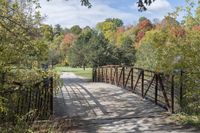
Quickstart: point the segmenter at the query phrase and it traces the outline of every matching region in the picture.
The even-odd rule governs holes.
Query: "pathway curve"
[[[198,130],[193,128],[183,127],[173,122],[169,119],[166,111],[153,103],[123,89],[110,84],[86,82],[83,78],[79,77],[72,73],[62,73],[61,77],[62,81],[60,86],[62,86],[57,93],[54,98],[54,112],[56,117],[64,118],[67,119],[71,118],[73,122],[73,127],[67,132],[82,132],[91,133],[118,132],[122,133],[127,132],[134,133],[152,133],[150,132],[159,133],[181,133],[198,132]]]

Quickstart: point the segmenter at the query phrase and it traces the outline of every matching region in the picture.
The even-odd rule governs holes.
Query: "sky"
[[[157,0],[150,6],[149,6],[147,11],[143,12],[139,12],[136,4],[137,0],[90,0],[92,4],[92,8],[88,9],[87,7],[81,6],[80,0],[51,0],[49,3],[45,0],[41,0],[40,2],[41,8],[40,10],[43,16],[46,16],[44,23],[52,25],[60,24],[63,27],[69,28],[73,26],[74,25],[79,25],[82,27],[88,26],[95,27],[96,23],[104,21],[107,18],[117,18],[122,19],[125,25],[129,25],[134,24],[137,22],[139,18],[143,16],[148,18],[152,20],[155,18],[161,20],[170,12],[174,11],[175,7],[184,5],[184,0]]]

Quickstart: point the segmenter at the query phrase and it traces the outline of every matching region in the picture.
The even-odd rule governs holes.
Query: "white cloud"
[[[168,15],[169,12],[173,11],[173,7],[172,6],[168,1],[169,0],[157,0],[149,6],[147,6],[147,11],[141,12],[136,13],[138,17],[138,19],[142,16],[149,18],[150,20],[154,20],[152,19],[157,18],[161,20],[165,17],[164,16]],[[131,7],[130,5],[131,10],[132,8],[134,12],[135,10],[135,12],[138,11],[137,3],[133,3]]]
[[[171,9],[171,7],[170,3],[166,0],[157,0],[151,4],[148,8],[149,11],[154,11],[167,10]]]
[[[150,6],[147,6],[149,12],[150,11],[155,11],[170,10],[172,8],[169,2],[167,1],[169,0],[158,0],[154,1]],[[135,10],[139,8],[138,7],[137,3],[135,3],[130,7]]]
[[[97,22],[100,22],[106,19],[111,17],[114,18],[119,18],[123,20],[126,24],[131,23],[136,18],[133,13],[128,13],[111,7],[103,3],[99,0],[95,0],[95,2],[91,4],[94,6],[90,9],[89,9],[80,5],[80,0],[72,0],[68,1],[64,0],[54,0],[49,2],[43,1],[41,1],[41,6],[42,8],[40,9],[43,15],[47,15],[47,18],[45,22],[46,23],[54,25],[56,24],[60,24],[65,27],[70,27],[77,24],[83,27],[89,25],[87,26],[92,26],[94,27]]]

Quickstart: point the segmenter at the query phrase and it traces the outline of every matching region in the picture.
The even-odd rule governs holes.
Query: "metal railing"
[[[102,82],[109,83],[114,85],[119,86],[132,92],[142,96],[144,98],[148,99],[152,101],[156,104],[161,106],[166,109],[172,113],[181,109],[182,102],[183,96],[181,74],[175,74],[169,75],[162,73],[152,71],[139,68],[122,66],[110,65],[108,66],[104,66],[96,68],[93,69],[93,81],[96,82]]]
[[[26,86],[22,84],[18,83],[13,83],[13,86],[9,88],[3,89],[0,90],[0,97],[3,98],[3,103],[7,109],[6,113],[1,113],[0,116],[1,121],[4,122],[9,121],[7,122],[14,121],[17,116],[26,116],[26,120],[29,121],[36,119],[45,119],[50,117],[53,113],[53,77],[48,77],[50,78],[45,78],[40,82],[37,83],[32,86]]]

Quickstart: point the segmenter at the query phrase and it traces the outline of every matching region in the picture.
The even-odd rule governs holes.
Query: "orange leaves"
[[[61,44],[61,49],[66,53],[71,46],[74,41],[76,38],[74,34],[70,33],[65,35],[63,40]]]
[[[153,27],[150,21],[150,20],[147,19],[142,21],[138,24],[138,28],[141,30],[149,30]]]
[[[121,43],[122,38],[125,31],[125,28],[123,27],[119,27],[116,29],[115,36],[115,41],[116,45],[120,45]]]
[[[69,33],[70,34],[67,34],[64,36],[63,43],[70,44],[75,40],[75,36],[73,34]]]
[[[146,19],[140,22],[139,23],[137,26],[138,30],[139,30],[136,34],[136,42],[140,42],[145,35],[145,33],[153,28],[153,26],[150,20]]]
[[[196,25],[198,26],[193,26],[192,30],[194,30],[200,32],[200,25]]]
[[[136,37],[136,42],[138,42],[145,36],[145,32],[143,31],[139,31]]]
[[[180,26],[174,26],[170,28],[170,34],[171,34],[175,37],[184,37],[185,35],[185,29]]]

